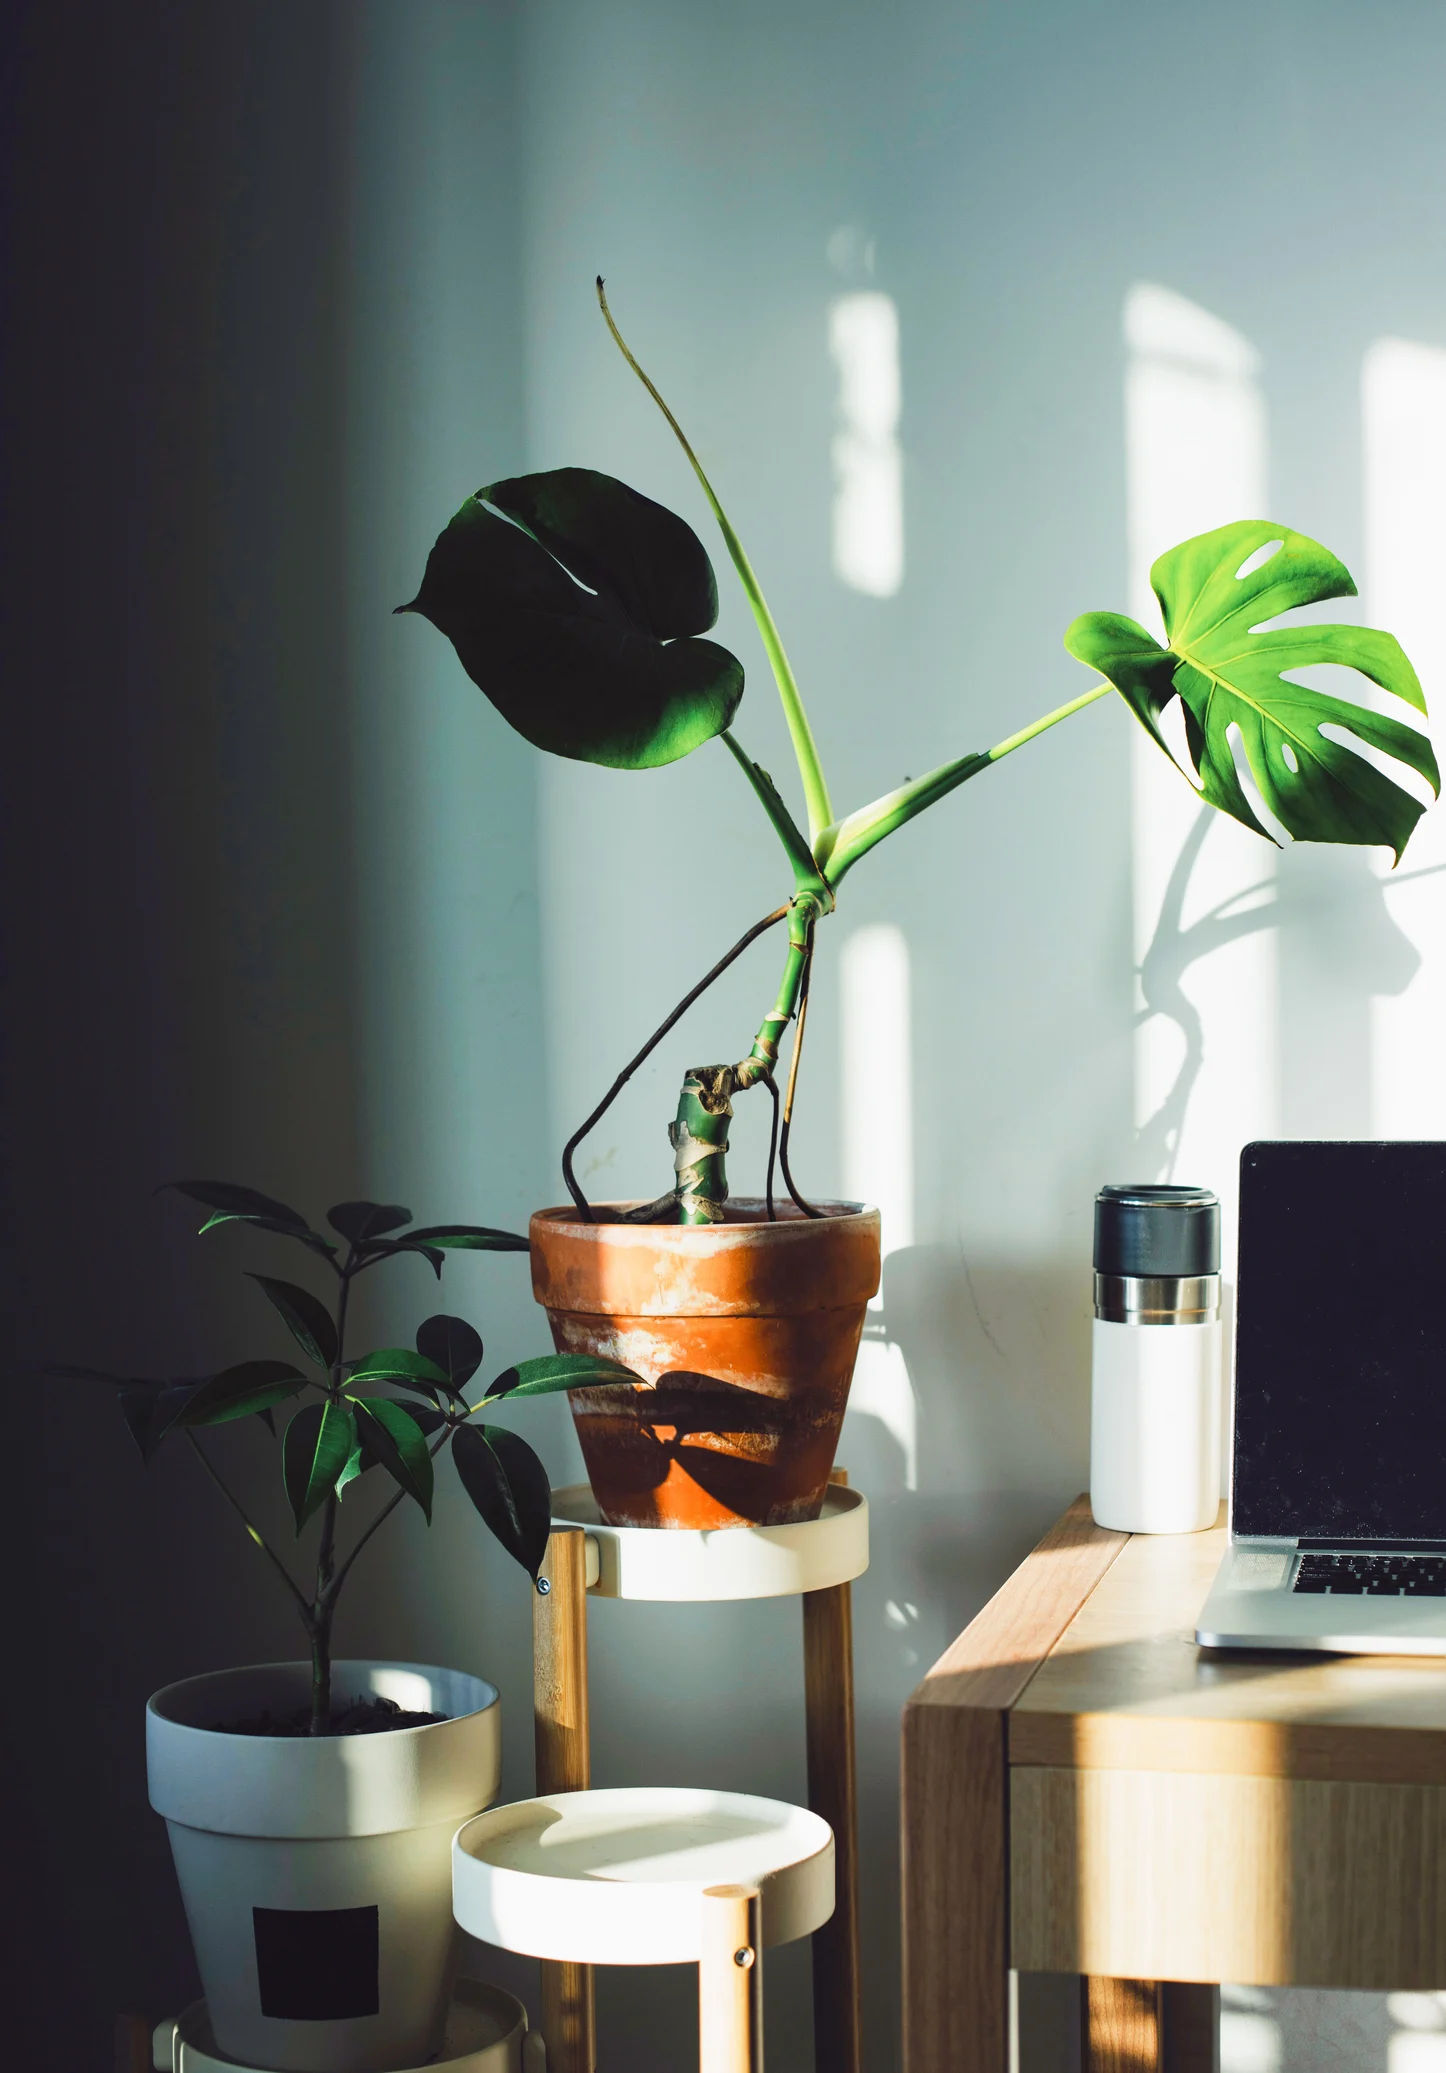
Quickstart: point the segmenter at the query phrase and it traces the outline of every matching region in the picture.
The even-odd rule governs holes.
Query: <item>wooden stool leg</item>
[[[699,1975],[699,2073],[763,2073],[763,2030],[761,1908],[758,1888],[726,1884],[705,1890],[702,1896],[702,1936]]]
[[[1220,1991],[1217,1985],[1177,1982],[1162,1983],[1163,2043],[1163,2073],[1219,2073],[1220,2015]]]
[[[538,1795],[586,1789],[590,1786],[585,1538],[582,1528],[565,1527],[551,1533],[534,1600],[534,1700],[536,1787]],[[594,2073],[596,2061],[595,2013],[592,1968],[577,1963],[541,1962],[542,2030],[547,2049],[549,2073]]]
[[[152,2019],[134,2012],[116,2016],[114,2028],[115,2062],[116,2073],[152,2073],[152,2034],[154,2026]]]
[[[1094,1977],[1081,1979],[1082,2048],[1081,2053],[1082,2073],[1163,2073],[1162,1990],[1157,1982]]]
[[[803,1617],[808,1803],[834,1831],[836,1899],[834,1914],[812,1937],[814,2048],[815,2073],[861,2073],[857,1838],[857,1801],[851,1604],[851,1588],[848,1583],[802,1595]],[[846,1471],[835,1470],[830,1481],[847,1483]]]

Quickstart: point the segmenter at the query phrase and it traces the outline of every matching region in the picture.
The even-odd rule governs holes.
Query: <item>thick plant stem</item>
[[[668,1131],[674,1150],[678,1222],[687,1226],[721,1223],[728,1192],[725,1157],[728,1147],[728,1126],[732,1116],[731,1096],[736,1083],[734,1069],[729,1065],[691,1068],[684,1078],[676,1118]]]
[[[333,1490],[323,1507],[321,1540],[318,1547],[316,1593],[311,1635],[313,1671],[310,1735],[328,1733],[331,1707],[331,1665],[330,1642],[334,1600],[335,1536],[339,1500]]]
[[[834,818],[825,777],[799,689],[780,636],[751,563],[698,458],[674,414],[625,342],[608,305],[601,275],[596,281],[599,304],[615,343],[668,422],[691,465],[712,510],[754,616],[775,677],[794,750],[808,810],[810,844]]]
[[[737,1090],[745,1091],[773,1072],[778,1062],[782,1038],[797,1009],[815,923],[822,909],[815,897],[805,894],[796,898],[789,907],[789,948],[775,1004],[761,1024],[748,1055],[734,1070]]]

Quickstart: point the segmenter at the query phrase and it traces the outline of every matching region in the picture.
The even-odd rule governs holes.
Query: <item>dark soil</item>
[[[332,1736],[378,1733],[436,1723],[450,1717],[436,1712],[404,1711],[394,1702],[380,1696],[345,1701],[333,1708],[325,1733]],[[266,1711],[252,1716],[212,1724],[212,1731],[229,1734],[287,1738],[310,1737],[310,1704],[278,1716]]]

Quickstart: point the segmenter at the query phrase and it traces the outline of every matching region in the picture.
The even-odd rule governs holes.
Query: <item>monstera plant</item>
[[[718,596],[709,556],[688,523],[621,482],[589,469],[567,468],[491,482],[466,501],[433,545],[416,599],[397,609],[426,617],[451,640],[466,672],[516,730],[546,753],[641,772],[721,741],[782,848],[792,887],[689,992],[626,1067],[562,1151],[572,1210],[539,1212],[532,1224],[534,1289],[549,1310],[557,1356],[523,1365],[515,1385],[530,1392],[569,1388],[594,1489],[608,1516],[622,1523],[779,1522],[816,1515],[828,1467],[816,1437],[836,1434],[875,1260],[803,1288],[797,1223],[846,1225],[849,1206],[820,1207],[800,1193],[789,1166],[789,1136],[817,928],[837,907],[849,875],[878,845],[955,790],[1115,691],[1169,757],[1161,716],[1177,697],[1184,714],[1185,776],[1199,796],[1264,837],[1388,846],[1398,858],[1423,807],[1403,778],[1408,770],[1439,791],[1438,767],[1425,731],[1362,702],[1299,682],[1300,672],[1325,663],[1345,667],[1424,715],[1421,685],[1391,634],[1351,625],[1267,624],[1299,608],[1356,592],[1347,568],[1314,539],[1266,519],[1246,518],[1175,546],[1151,570],[1167,644],[1115,612],[1087,612],[1065,630],[1065,645],[1099,680],[990,748],[963,754],[845,814],[837,812],[799,685],[753,566],[687,436],[617,329],[599,279],[598,301],[616,344],[667,420],[696,476],[758,627],[791,736],[799,789],[790,802],[733,731],[745,684],[741,661],[709,638]],[[590,1204],[574,1174],[573,1152],[631,1076],[692,1003],[757,937],[782,924],[789,940],[777,992],[737,1057],[687,1069],[672,1125],[673,1184],[645,1204]],[[661,1348],[656,1316],[698,1303],[698,1251],[668,1239],[669,1228],[728,1228],[749,1221],[791,1228],[789,1269],[772,1293],[711,1283],[706,1304],[742,1319],[850,1312],[856,1327],[822,1359],[812,1403],[778,1411],[807,1365],[797,1332],[785,1352],[724,1347],[701,1330]],[[725,1158],[734,1099],[761,1085],[773,1100],[765,1195],[757,1206],[730,1203]],[[658,1496],[686,1455],[716,1508],[668,1515]],[[797,1473],[764,1498],[738,1496],[742,1462],[781,1461],[796,1441]],[[650,1257],[603,1234],[617,1224],[660,1226]],[[630,1426],[615,1390],[625,1382],[640,1395]],[[777,1081],[788,1026],[796,1025],[784,1092]],[[632,1460],[606,1467],[603,1441]],[[775,1200],[776,1165],[792,1205]]]
[[[449,637],[467,674],[523,737],[551,754],[628,770],[652,769],[720,739],[762,808],[785,854],[793,888],[690,993],[613,1086],[608,1102],[701,990],[763,931],[786,920],[789,944],[779,991],[742,1057],[689,1072],[675,1122],[675,1185],[633,1217],[687,1223],[718,1221],[728,1192],[723,1152],[733,1096],[762,1084],[775,1096],[781,1038],[806,1005],[815,927],[835,909],[846,876],[877,845],[958,787],[1116,690],[1169,757],[1159,717],[1177,696],[1183,707],[1191,783],[1205,801],[1268,837],[1241,777],[1242,762],[1273,819],[1294,840],[1389,846],[1398,859],[1423,805],[1365,752],[1376,751],[1440,787],[1437,764],[1425,732],[1358,702],[1293,681],[1293,673],[1325,662],[1356,671],[1424,715],[1425,703],[1413,666],[1391,634],[1348,624],[1261,627],[1295,608],[1356,593],[1349,571],[1326,547],[1282,524],[1249,518],[1189,540],[1160,557],[1151,571],[1169,645],[1119,613],[1086,612],[1065,631],[1065,646],[1103,680],[985,751],[966,753],[842,816],[836,812],[802,694],[752,564],[688,438],[618,332],[599,280],[599,301],[616,343],[665,416],[695,473],[757,624],[791,734],[803,811],[798,815],[732,731],[744,689],[743,664],[706,635],[717,617],[717,582],[702,544],[687,522],[610,476],[574,467],[490,483],[467,500],[433,546],[418,597],[398,610],[422,614]],[[565,1149],[564,1176],[580,1217],[596,1216],[573,1175],[572,1153],[608,1103],[604,1101]],[[781,1108],[784,1179],[801,1211],[810,1213],[787,1172],[788,1101]]]

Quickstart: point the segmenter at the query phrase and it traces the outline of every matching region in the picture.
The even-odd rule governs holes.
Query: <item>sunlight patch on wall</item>
[[[898,437],[901,391],[898,313],[891,296],[868,289],[838,296],[829,307],[829,351],[837,371],[837,427],[833,439],[832,567],[840,582],[867,596],[885,599],[898,593],[904,572],[903,463]]]
[[[854,930],[844,941],[841,964],[842,1174],[846,1198],[872,1204],[880,1210],[884,1258],[914,1243],[913,1113],[910,961],[907,941],[898,926],[876,923]],[[900,1449],[905,1488],[917,1489],[917,1406],[901,1348],[890,1338],[882,1293],[872,1302],[850,1396],[850,1410],[879,1420]]]
[[[1233,1253],[1235,1172],[1241,1144],[1279,1131],[1276,932],[1272,922],[1276,852],[1255,834],[1192,799],[1189,787],[1139,728],[1132,747],[1134,933],[1137,970],[1135,1084],[1140,1178],[1213,1186],[1222,1196],[1227,1261]],[[1216,316],[1165,287],[1145,284],[1132,288],[1124,305],[1130,611],[1156,635],[1164,634],[1148,571],[1159,553],[1193,535],[1242,518],[1266,516],[1267,432],[1255,351],[1246,338]],[[1183,727],[1176,699],[1166,713],[1183,759]]]
[[[1446,698],[1446,624],[1439,609],[1446,555],[1446,350],[1394,339],[1382,339],[1367,349],[1362,370],[1364,589],[1368,620],[1396,634],[1416,668],[1433,718]],[[1440,1066],[1446,1020],[1446,814],[1435,810],[1422,819],[1396,872],[1384,854],[1377,864],[1391,917],[1420,955],[1421,964],[1406,990],[1371,1002],[1371,1129],[1383,1137],[1446,1137],[1446,1077]]]

